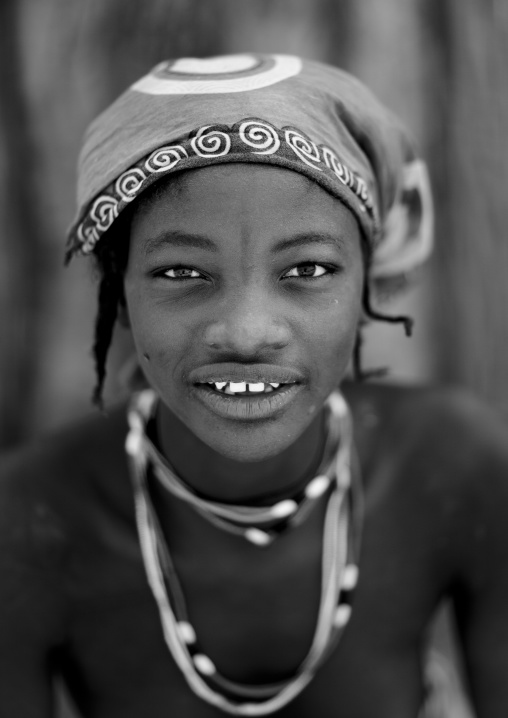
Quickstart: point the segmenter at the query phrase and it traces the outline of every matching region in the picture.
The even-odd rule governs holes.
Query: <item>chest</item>
[[[352,619],[336,649],[306,691],[280,715],[302,716],[321,715],[336,715],[336,708],[345,703],[349,715],[371,716],[373,695],[391,718],[415,716],[422,692],[420,664],[424,631],[441,590],[439,579],[440,554],[437,539],[420,535],[421,506],[412,507],[410,502],[394,502],[387,491],[368,490],[359,578]],[[257,683],[280,679],[293,672],[309,650],[317,615],[320,591],[323,510],[316,510],[294,534],[266,550],[253,547],[249,551],[232,549],[231,540],[212,526],[174,514],[172,525],[185,548],[174,551],[175,564],[184,592],[188,610],[202,646],[223,674],[235,680]],[[110,534],[99,552],[76,564],[73,580],[74,616],[70,638],[72,672],[81,677],[78,681],[88,716],[137,716],[148,713],[155,718],[167,715],[167,707],[178,708],[177,715],[197,717],[220,714],[192,696],[164,641],[159,614],[148,586],[133,525],[115,537]],[[167,531],[168,544],[172,544],[172,530]]]

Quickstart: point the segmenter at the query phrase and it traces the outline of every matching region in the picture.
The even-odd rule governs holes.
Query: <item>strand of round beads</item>
[[[126,443],[134,484],[136,515],[141,548],[148,580],[159,609],[164,636],[169,649],[191,689],[203,700],[232,715],[258,716],[271,714],[290,702],[309,684],[319,666],[333,648],[350,616],[350,598],[357,581],[358,571],[354,549],[358,547],[356,521],[350,522],[355,513],[353,503],[355,492],[351,491],[351,478],[349,459],[351,443],[350,424],[348,412],[343,413],[344,401],[340,395],[333,395],[330,404],[333,415],[340,409],[341,423],[341,442],[334,461],[334,474],[330,480],[323,534],[321,596],[315,632],[309,652],[292,679],[275,684],[258,686],[244,685],[227,679],[219,674],[212,660],[201,651],[196,634],[188,617],[182,590],[148,493],[146,476],[152,456],[145,449],[145,423],[150,402],[149,397],[141,397],[136,407],[146,410],[129,416],[131,428]]]
[[[206,499],[197,494],[180,479],[140,427],[146,425],[152,416],[156,401],[156,394],[151,390],[146,390],[140,395],[140,399],[136,406],[131,407],[127,417],[132,431],[141,435],[142,449],[150,460],[154,475],[171,494],[188,503],[211,523],[231,533],[242,536],[250,542],[261,547],[269,545],[277,536],[302,522],[320,497],[329,490],[335,469],[337,448],[343,449],[343,442],[339,447],[340,424],[347,409],[343,398],[335,399],[336,405],[332,411],[330,397],[327,407],[327,435],[323,457],[318,470],[318,475],[294,495],[279,501],[271,506],[265,507],[226,504]]]

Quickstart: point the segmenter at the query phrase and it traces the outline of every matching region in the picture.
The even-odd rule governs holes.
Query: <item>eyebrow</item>
[[[145,246],[145,257],[164,247],[194,248],[216,253],[219,251],[215,242],[206,236],[194,233],[187,233],[174,230],[165,230],[157,235],[148,239]],[[343,240],[338,236],[324,232],[303,232],[291,237],[278,241],[271,250],[272,255],[311,244],[318,244],[342,248],[344,244]]]
[[[165,230],[157,235],[148,239],[145,246],[145,255],[147,256],[166,246],[175,247],[194,248],[214,252],[218,252],[218,247],[212,240],[205,236],[199,234],[189,233],[184,233],[179,231]]]
[[[319,232],[303,232],[286,239],[280,240],[272,249],[272,253],[277,253],[311,244],[318,244],[342,248],[344,245],[344,240],[338,235],[317,231]]]

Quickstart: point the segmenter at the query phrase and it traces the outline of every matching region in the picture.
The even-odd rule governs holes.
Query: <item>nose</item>
[[[240,295],[222,306],[220,312],[208,325],[205,330],[204,338],[207,345],[217,351],[226,352],[245,359],[257,357],[265,353],[282,349],[290,342],[290,328],[278,311],[272,300],[262,291],[249,291],[245,289]]]

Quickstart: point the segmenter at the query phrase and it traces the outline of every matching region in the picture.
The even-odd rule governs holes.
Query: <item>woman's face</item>
[[[316,184],[292,171],[265,165],[219,165],[185,172],[176,184],[166,183],[155,197],[141,202],[132,220],[129,259],[125,277],[125,293],[128,316],[141,365],[150,383],[167,407],[198,437],[217,452],[240,461],[259,461],[275,455],[294,443],[317,414],[330,392],[341,382],[352,353],[360,315],[364,271],[359,227],[351,211]]]

